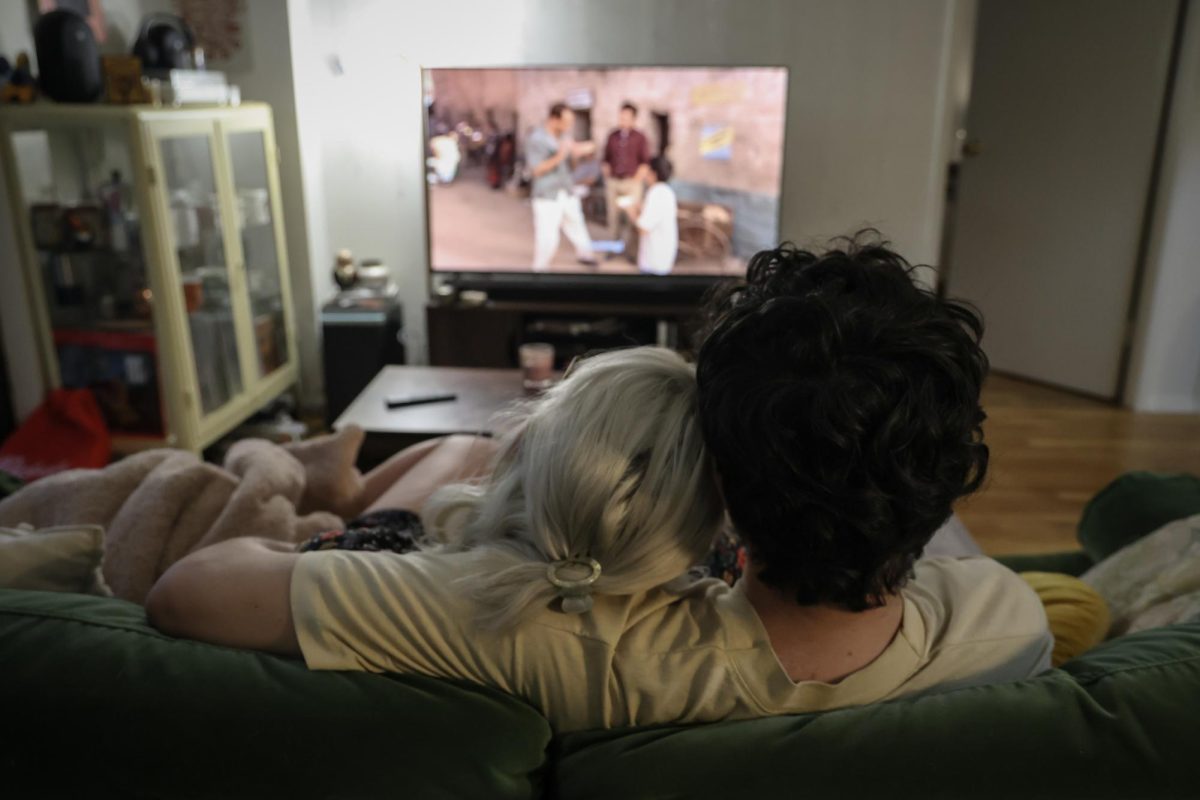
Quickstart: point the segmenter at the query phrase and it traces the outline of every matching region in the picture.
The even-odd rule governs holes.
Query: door
[[[980,0],[967,134],[979,153],[963,162],[946,281],[949,294],[974,301],[984,313],[987,329],[983,343],[994,369],[1106,398],[1117,398],[1141,233],[1178,9],[1178,0]]]
[[[252,350],[243,280],[234,270],[231,242],[234,222],[221,210],[232,208],[227,171],[217,168],[223,157],[213,118],[157,119],[146,125],[152,145],[156,198],[164,225],[164,258],[167,268],[163,285],[172,318],[182,321],[174,337],[182,348],[177,354],[185,365],[184,388],[185,417],[198,421],[198,428],[187,431],[185,446],[202,446],[238,422],[239,399],[253,380],[248,356]]]

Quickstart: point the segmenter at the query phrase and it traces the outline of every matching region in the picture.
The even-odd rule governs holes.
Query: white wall
[[[946,74],[958,61],[951,52],[969,34],[973,3],[939,0],[519,0],[504,2],[357,0],[293,0],[291,7],[299,125],[303,133],[305,192],[313,284],[318,301],[333,291],[327,276],[335,249],[349,246],[357,257],[381,256],[392,268],[404,294],[410,349],[424,357],[424,304],[427,294],[420,67],[602,64],[733,65],[782,65],[790,67],[781,235],[802,241],[845,233],[866,224],[877,225],[913,261],[934,263],[940,240],[945,161],[951,149],[953,81]]]
[[[782,65],[790,68],[781,234],[799,241],[819,240],[869,224],[879,226],[911,261],[935,263],[940,239],[945,163],[952,146],[956,56],[969,38],[973,0],[584,0],[442,0],[257,0],[247,4],[251,57],[247,69],[229,71],[246,98],[268,101],[275,109],[302,363],[304,405],[321,401],[318,307],[334,290],[329,274],[335,250],[349,246],[357,257],[379,257],[390,265],[403,294],[409,350],[416,362],[425,359],[426,237],[420,67],[601,64],[730,65]],[[30,410],[29,370],[19,373],[18,360],[37,366],[30,353],[15,356],[8,346],[20,416]],[[12,308],[4,270],[0,270],[0,299],[5,329],[28,330]],[[15,3],[0,3],[0,32],[8,32]],[[135,10],[164,3],[112,0],[116,6]],[[0,263],[5,259],[12,232],[4,229]]]
[[[1200,412],[1200,8],[1194,2],[1189,10],[1173,101],[1142,294],[1126,401],[1135,408],[1149,411]]]
[[[230,82],[240,86],[243,99],[271,104],[279,158],[279,169],[288,261],[292,287],[300,372],[300,395],[302,407],[313,411],[322,405],[320,334],[312,284],[313,271],[309,262],[309,232],[302,169],[302,134],[298,126],[297,107],[303,94],[296,80],[291,19],[297,4],[288,0],[254,0],[245,4],[247,13],[244,23],[247,42],[243,56],[227,64],[214,63],[212,68],[225,70]]]

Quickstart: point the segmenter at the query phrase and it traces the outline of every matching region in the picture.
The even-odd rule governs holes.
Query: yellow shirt
[[[419,673],[486,684],[524,699],[543,713],[556,731],[749,718],[866,704],[924,691],[1027,678],[1048,668],[1053,644],[1042,605],[1030,587],[1010,570],[987,558],[936,558],[917,562],[914,579],[903,589],[904,618],[896,637],[873,663],[835,683],[793,682],[782,669],[760,621],[742,592],[713,578],[699,581],[680,594],[658,589],[638,596],[595,596],[591,613],[571,616],[548,608],[514,629],[492,634],[476,629],[472,605],[452,584],[463,572],[462,554],[421,552],[405,554],[324,551],[301,555],[291,582],[291,603],[301,650],[310,669]]]

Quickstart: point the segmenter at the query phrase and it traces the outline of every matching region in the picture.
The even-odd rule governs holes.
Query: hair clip
[[[547,579],[557,590],[557,594],[562,600],[562,609],[564,613],[579,614],[590,610],[592,606],[591,587],[599,579],[602,570],[599,562],[592,558],[574,557],[553,562],[547,566]]]

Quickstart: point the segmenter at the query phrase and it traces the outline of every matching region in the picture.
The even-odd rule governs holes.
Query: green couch
[[[545,720],[529,706],[495,691],[423,677],[310,672],[297,661],[165,637],[147,626],[142,608],[122,601],[77,595],[0,590],[0,797],[339,797],[475,798],[1010,797],[1196,797],[1200,788],[1200,622],[1125,636],[1037,678],[824,713],[697,726],[677,726],[553,736]],[[1054,565],[1087,566],[1091,555],[1055,556]],[[1026,559],[1020,568],[1047,566]],[[1115,536],[1105,549],[1125,543]]]

